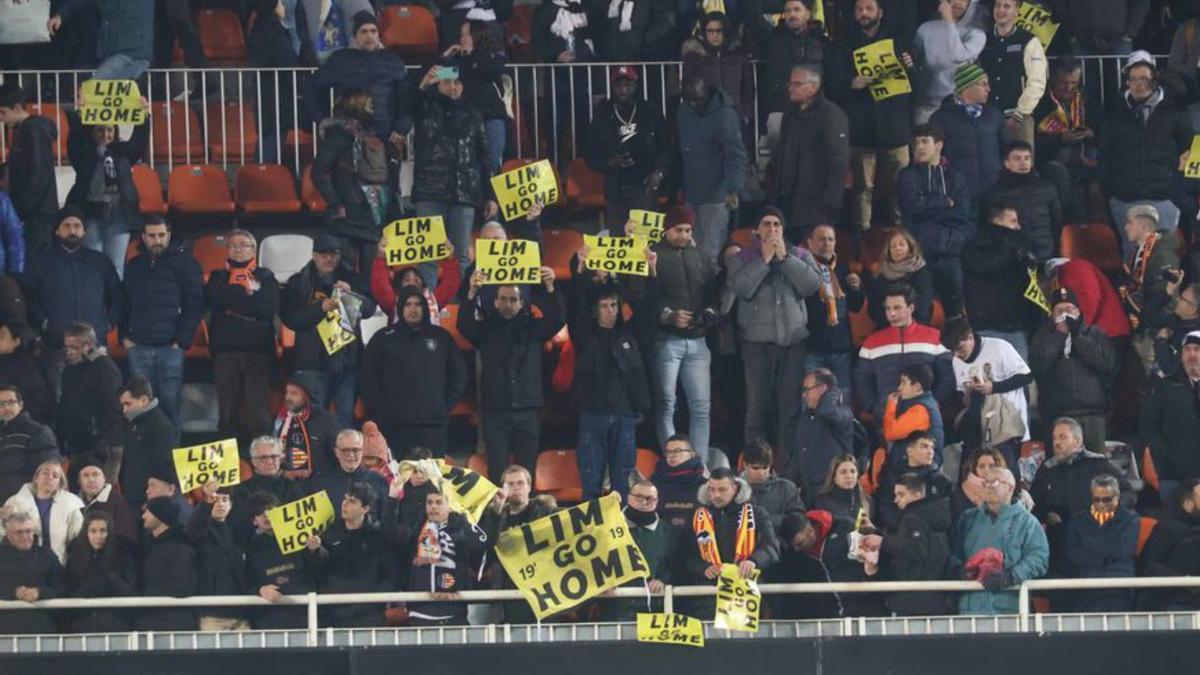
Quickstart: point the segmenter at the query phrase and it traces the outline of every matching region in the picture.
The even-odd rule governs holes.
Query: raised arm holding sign
[[[186,493],[203,486],[211,482],[221,487],[233,486],[241,483],[240,466],[237,439],[231,438],[220,441],[194,446],[174,449],[172,453],[181,491]]]
[[[334,519],[335,512],[326,492],[322,491],[267,511],[267,515],[280,550],[286,556],[304,549],[311,536],[321,534]]]
[[[141,125],[147,121],[147,107],[144,103],[136,81],[130,80],[101,80],[93,79],[83,83],[80,90],[80,106],[79,111],[82,124],[87,125]]]
[[[450,257],[451,251],[442,216],[429,216],[396,220],[383,227],[385,243],[385,257],[388,266],[405,265],[441,260]]]
[[[524,240],[478,240],[477,245],[477,268],[482,285],[505,285],[536,284],[542,282],[540,246],[535,242]]]
[[[504,220],[510,222],[525,216],[533,204],[547,205],[556,203],[559,199],[558,182],[553,168],[548,160],[541,160],[492,177],[491,182]]]

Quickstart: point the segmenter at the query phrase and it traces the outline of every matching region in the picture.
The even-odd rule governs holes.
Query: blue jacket
[[[31,326],[41,329],[43,338],[50,347],[61,348],[63,344],[63,332],[67,325],[77,320],[93,326],[99,340],[103,341],[111,325],[118,323],[122,305],[121,283],[111,262],[104,254],[81,246],[75,251],[68,251],[56,242],[51,249],[37,253],[32,258],[24,278]]]
[[[724,202],[727,196],[741,192],[747,169],[747,153],[742,140],[740,122],[729,96],[719,88],[709,87],[709,97],[700,111],[687,104],[679,106],[677,127],[681,182],[685,201],[692,204],[711,204]]]
[[[995,108],[984,105],[980,117],[972,117],[964,106],[957,102],[953,94],[943,100],[941,106],[930,118],[930,122],[941,127],[945,138],[943,154],[950,166],[963,175],[970,195],[976,199],[993,185],[1002,167],[1001,149],[1011,139],[1002,114]]]
[[[1003,552],[1005,570],[1017,584],[1041,577],[1047,572],[1049,563],[1049,546],[1041,525],[1033,515],[1020,504],[1004,505],[995,519],[987,510],[986,503],[962,513],[957,524],[952,557],[952,568],[960,578],[966,561],[983,549],[994,546]],[[995,593],[983,591],[962,594],[959,603],[960,614],[1012,614],[1018,611],[1017,592],[1004,591]]]
[[[960,255],[966,244],[975,237],[974,219],[970,213],[970,193],[962,174],[943,165],[933,166],[913,164],[901,170],[897,179],[897,194],[904,226],[912,232],[921,245],[927,260],[935,260],[942,257]]]
[[[0,189],[0,238],[2,242],[0,249],[0,271],[10,274],[19,274],[24,271],[25,260],[24,226],[7,193]]]
[[[1101,526],[1087,511],[1078,513],[1068,521],[1066,551],[1067,565],[1071,578],[1107,578],[1136,576],[1136,556],[1140,522],[1138,514],[1126,508],[1118,508],[1111,520]]]
[[[337,51],[308,79],[308,90],[305,99],[306,111],[312,121],[317,122],[327,117],[324,106],[329,100],[329,89],[333,90],[335,98],[347,92],[362,91],[369,93],[373,105],[374,131],[378,137],[385,140],[393,133],[404,135],[412,129],[412,121],[406,109],[407,100],[410,95],[405,83],[406,76],[405,63],[401,57],[385,48],[373,51],[348,48]]]
[[[184,242],[172,242],[160,256],[152,257],[144,250],[126,264],[124,284],[126,304],[129,310],[123,314],[120,324],[120,337],[131,339],[134,343],[154,346],[165,346],[174,343],[184,350],[189,348],[204,312],[202,270]]]

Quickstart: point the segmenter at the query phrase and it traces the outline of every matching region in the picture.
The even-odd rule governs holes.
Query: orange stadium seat
[[[194,111],[183,102],[152,102],[150,116],[151,132],[151,156],[154,162],[204,162],[205,146],[198,118]]]
[[[228,257],[228,250],[223,236],[210,234],[198,238],[193,242],[192,255],[199,262],[206,284],[212,271],[224,268]]]
[[[652,450],[638,447],[635,466],[638,472],[645,478],[650,478],[653,474],[659,460],[659,455]]]
[[[590,169],[583,158],[577,158],[568,163],[566,183],[566,195],[568,204],[576,208],[600,208],[605,205],[604,188],[604,176]],[[617,228],[624,224],[606,223],[610,229]]]
[[[304,206],[312,213],[322,213],[326,210],[327,206],[326,202],[317,189],[312,178],[312,165],[310,164],[304,168],[302,175],[302,180],[301,193]]]
[[[147,164],[136,164],[131,167],[133,181],[139,196],[139,208],[142,214],[149,214],[165,215],[169,210],[163,194],[162,183],[156,171]]]
[[[188,164],[175,167],[171,172],[168,181],[168,202],[172,210],[185,214],[233,214],[236,208],[229,192],[226,176],[222,170],[215,166]]]
[[[1115,272],[1121,269],[1122,263],[1120,245],[1113,229],[1104,223],[1095,223],[1091,224],[1068,224],[1064,226],[1061,236],[1061,252],[1064,257],[1073,259],[1080,258],[1090,261],[1106,272]]]
[[[460,310],[460,305],[456,304],[451,304],[442,308],[443,315],[440,321],[440,326],[449,332],[452,338],[461,351],[467,352],[474,350],[474,345],[459,333],[457,327],[457,317]]]
[[[1139,532],[1136,547],[1136,554],[1140,556],[1150,536],[1158,523],[1157,519],[1143,516],[1139,518]]]
[[[554,270],[557,279],[571,279],[573,270],[569,269],[572,257],[579,251],[583,244],[583,237],[578,231],[568,229],[548,230],[543,233],[542,263]]]
[[[380,14],[380,35],[383,45],[403,56],[417,59],[430,58],[437,55],[439,39],[436,22],[430,10],[418,5],[392,5],[384,8]]]
[[[205,125],[211,162],[225,161],[243,163],[255,161],[259,139],[255,115],[250,105],[235,103],[224,103],[214,102],[207,105]]]
[[[548,493],[560,502],[582,502],[582,485],[576,457],[576,451],[572,449],[543,451],[537,458],[534,488],[538,493]]]
[[[293,175],[285,166],[274,164],[249,164],[239,168],[235,176],[235,200],[240,208],[247,214],[278,213],[298,213],[301,209],[301,203],[297,194]]]
[[[283,161],[294,161],[298,153],[301,164],[311,162],[315,157],[315,146],[311,132],[304,129],[289,129],[285,135]]]
[[[205,55],[214,66],[234,66],[245,65],[247,61],[247,46],[240,19],[235,12],[227,9],[204,9],[194,13],[195,25],[201,41]]]

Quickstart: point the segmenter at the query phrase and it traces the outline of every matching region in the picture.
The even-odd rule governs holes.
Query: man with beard
[[[1200,388],[1200,331],[1193,331],[1182,337],[1179,372],[1154,384],[1142,400],[1139,429],[1142,437],[1149,447],[1160,482],[1159,491],[1165,501],[1169,500],[1179,482],[1185,479],[1200,477],[1200,452],[1197,447],[1200,437],[1200,413],[1197,409],[1197,392]]]
[[[280,466],[283,473],[288,479],[301,480],[311,477],[314,473],[334,464],[335,460],[333,451],[337,425],[332,414],[312,404],[307,388],[294,379],[285,386],[284,403],[276,418],[273,435],[281,444],[282,455]]]
[[[90,324],[72,323],[66,329],[64,336],[66,367],[63,374],[63,393],[57,416],[58,436],[68,457],[75,459],[87,454],[102,462],[107,476],[119,476],[123,446],[121,408],[118,395],[123,380],[120,371],[103,346],[98,346],[96,334]]]

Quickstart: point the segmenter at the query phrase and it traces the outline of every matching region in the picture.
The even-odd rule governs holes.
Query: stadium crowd
[[[555,213],[539,204],[503,224],[489,179],[501,169],[511,125],[501,82],[511,1],[437,2],[441,56],[415,79],[384,45],[368,0],[1,2],[0,63],[5,69],[87,67],[100,79],[135,79],[168,62],[176,38],[190,67],[207,66],[188,8],[226,6],[248,20],[252,64],[272,67],[320,66],[302,85],[302,108],[279,112],[319,123],[313,181],[328,205],[305,265],[283,283],[259,261],[256,234],[239,226],[226,232],[227,264],[205,273],[172,217],[141,215],[130,169],[145,157],[145,127],[123,141],[113,126],[84,126],[71,110],[68,154],[77,177],[61,209],[54,172],[55,122],[31,111],[32,93],[7,77],[0,87],[0,120],[11,134],[0,211],[0,600],[254,594],[272,602],[286,594],[515,587],[490,550],[500,533],[560,508],[552,497],[533,493],[549,407],[569,409],[582,500],[615,491],[652,574],[647,586],[711,584],[724,561],[771,582],[977,579],[983,591],[795,596],[768,604],[773,618],[1015,613],[1015,584],[1031,579],[1200,574],[1200,266],[1193,245],[1196,185],[1184,179],[1200,106],[1195,3],[1140,0],[1051,0],[1045,8],[1061,25],[1050,47],[1016,23],[1022,0],[731,0],[712,2],[546,0],[534,11],[533,44],[545,63],[604,63],[612,94],[598,104],[581,152],[604,182],[604,223],[614,236],[634,231],[629,209],[665,210],[662,240],[647,246],[648,277],[592,271],[583,247],[564,276],[545,264],[538,285],[492,285],[475,263],[473,238],[542,240]],[[185,355],[205,322],[221,437],[236,437],[251,470],[240,485],[182,493],[171,451],[180,446]],[[0,612],[0,633],[304,627],[304,607]],[[461,457],[478,451],[500,492],[474,524],[418,473],[397,480],[396,460]],[[389,269],[378,233],[410,204],[412,215],[442,215],[453,252],[443,261]],[[323,489],[338,512],[333,524],[294,555],[282,555],[266,511]],[[1189,590],[1055,593],[1054,611],[1197,610],[1200,596]],[[1062,255],[1068,229],[1091,218],[1120,236],[1125,264],[1118,270]],[[639,62],[683,58],[678,100],[665,112],[641,96]],[[854,51],[885,39],[913,89],[878,100],[872,92],[895,71],[860,74]],[[1121,55],[1122,90],[1102,108],[1074,55]],[[467,606],[444,599],[407,605],[411,625],[463,625]],[[384,605],[344,605],[323,613],[324,625],[384,626]],[[320,324],[336,309],[355,339],[331,355]],[[877,264],[838,255],[872,233],[886,232]],[[757,99],[771,159],[763,180],[755,176]],[[644,602],[599,601],[596,616],[629,620]],[[455,444],[467,399],[477,412],[478,443]],[[413,193],[397,195],[399,157],[414,157]],[[380,310],[389,323],[364,345],[361,321]],[[507,623],[533,620],[524,602],[497,607]],[[637,471],[638,445],[657,448],[654,470]],[[752,60],[765,61],[765,78],[753,87]],[[762,182],[762,202],[746,200],[749,182]],[[281,330],[295,334],[282,359]],[[335,96],[332,116],[316,103]]]

